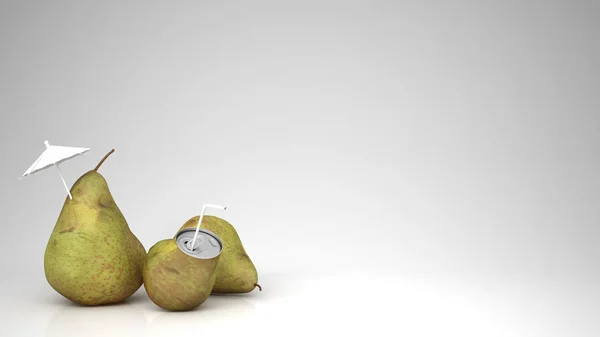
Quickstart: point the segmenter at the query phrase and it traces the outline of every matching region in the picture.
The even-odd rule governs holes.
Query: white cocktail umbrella
[[[59,168],[59,164],[91,150],[88,148],[68,147],[62,146],[50,145],[48,141],[45,141],[46,149],[19,179],[20,179],[34,173],[52,166],[56,167],[59,173],[65,188],[70,198],[72,199],[69,189]]]

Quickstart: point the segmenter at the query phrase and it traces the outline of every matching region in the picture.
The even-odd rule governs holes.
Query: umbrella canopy
[[[58,170],[64,185],[70,198],[72,199],[71,195],[58,164],[82,154],[91,150],[88,148],[70,147],[62,146],[50,145],[48,141],[45,141],[46,149],[37,159],[25,172],[19,179],[35,173],[48,167],[55,166]]]

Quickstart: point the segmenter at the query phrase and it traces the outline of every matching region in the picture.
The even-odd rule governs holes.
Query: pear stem
[[[260,292],[261,290],[262,292],[262,287],[257,283],[255,283],[255,287],[258,287]]]
[[[110,149],[112,150],[108,152],[97,165],[94,169],[94,171],[97,171],[104,162],[115,150],[114,149]]]

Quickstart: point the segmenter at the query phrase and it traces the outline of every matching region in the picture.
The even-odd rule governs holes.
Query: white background
[[[282,2],[176,1],[172,2],[4,1],[0,3],[0,122],[2,233],[0,237],[0,336],[173,336],[180,333],[295,335],[348,333],[423,336],[598,336],[600,329],[599,203],[600,199],[600,68],[600,10],[598,1],[320,1]],[[142,289],[123,305],[91,308],[73,306],[50,288],[43,274],[43,252],[65,197],[57,172],[50,170],[20,181],[16,180],[44,149],[44,139],[58,145],[89,147],[94,150],[61,166],[70,185],[113,147],[117,150],[100,169],[132,230],[147,248],[171,235],[206,203],[225,204],[229,210],[218,214],[235,225],[258,270],[263,291],[239,296],[212,296],[197,311],[171,314],[153,305]]]

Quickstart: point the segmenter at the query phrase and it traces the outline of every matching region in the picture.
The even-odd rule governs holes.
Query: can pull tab
[[[193,247],[192,248],[193,240],[185,241],[184,243],[187,249],[191,251],[194,251],[199,248],[199,247],[205,240],[203,235],[198,235],[196,238],[196,242],[195,242]]]

